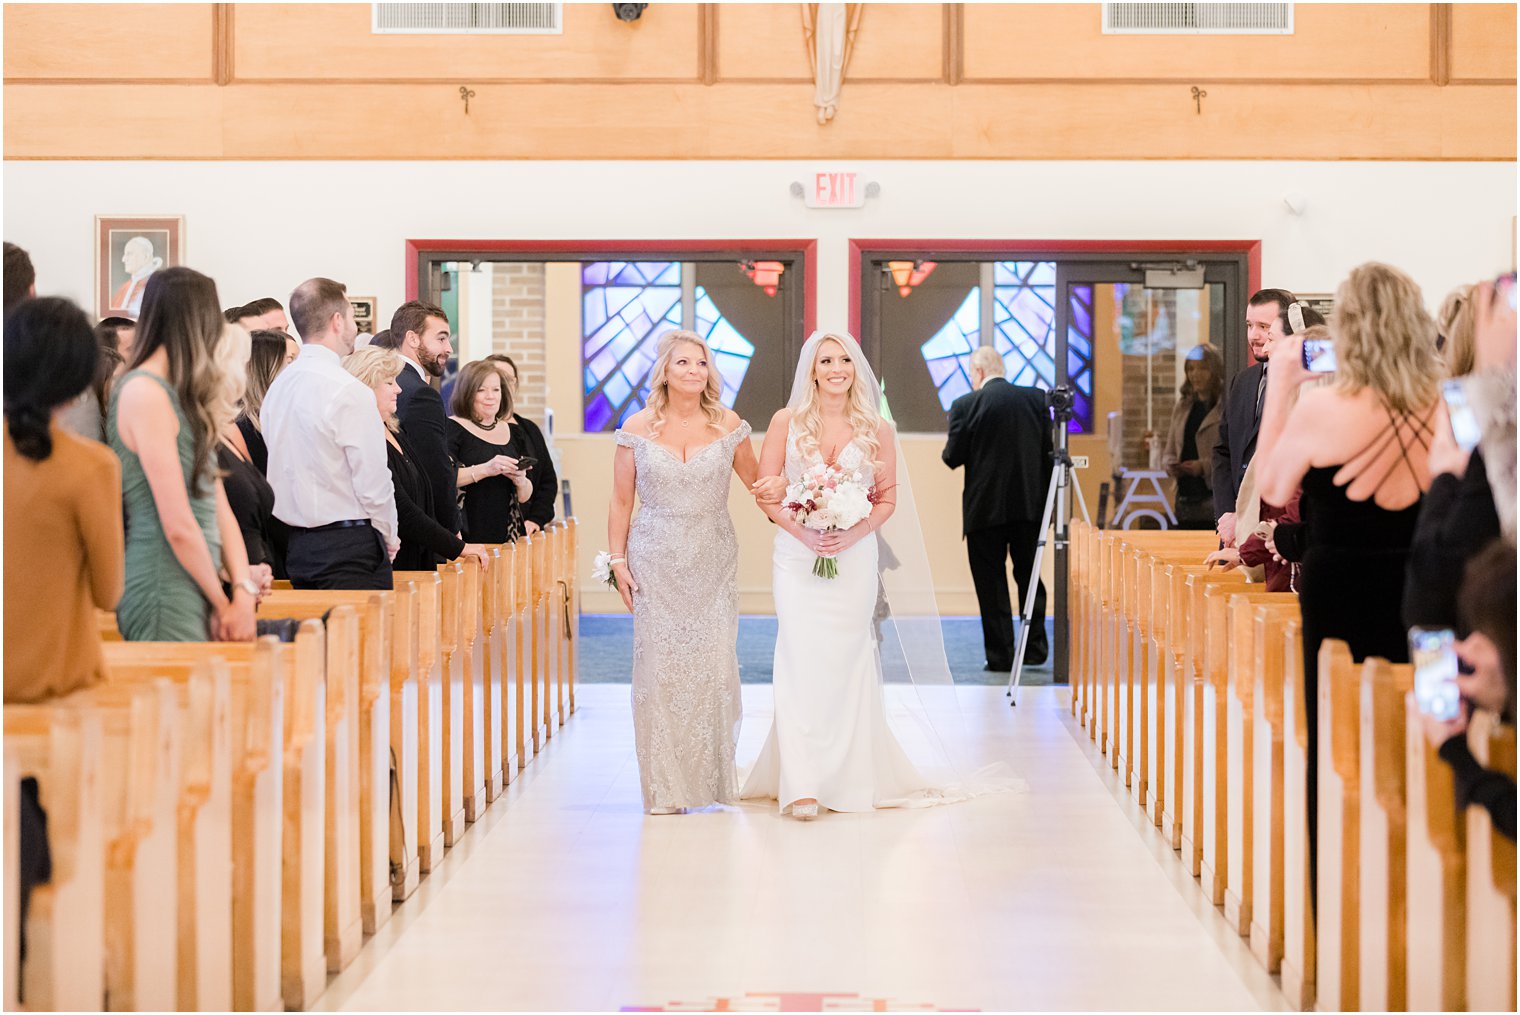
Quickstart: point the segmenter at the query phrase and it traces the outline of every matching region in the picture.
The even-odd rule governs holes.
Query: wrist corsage
[[[592,576],[594,580],[607,584],[614,589],[618,588],[616,576],[612,569],[615,564],[626,563],[626,558],[621,555],[614,555],[607,551],[601,551],[594,557]]]

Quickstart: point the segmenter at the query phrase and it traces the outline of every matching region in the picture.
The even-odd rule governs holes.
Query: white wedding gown
[[[780,527],[775,536],[773,563],[774,595],[778,625],[773,671],[774,721],[764,745],[741,790],[741,797],[776,799],[784,813],[798,800],[814,798],[821,808],[854,813],[883,807],[924,806],[950,801],[917,770],[887,724],[881,675],[881,661],[873,620],[878,599],[877,536],[869,536],[836,557],[839,574],[832,580],[813,575],[816,554]],[[800,455],[794,432],[788,432],[785,473],[790,483],[818,460]],[[867,484],[872,483],[872,468],[860,447],[852,442],[841,454],[838,463],[845,470],[858,470]]]

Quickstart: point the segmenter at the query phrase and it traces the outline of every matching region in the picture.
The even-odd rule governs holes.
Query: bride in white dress
[[[776,798],[782,812],[803,820],[817,816],[819,809],[854,812],[897,806],[925,806],[966,796],[948,796],[918,771],[887,724],[880,655],[874,622],[879,592],[877,533],[897,507],[898,460],[895,429],[880,414],[878,388],[857,343],[848,334],[816,334],[804,345],[789,406],[772,417],[759,462],[760,477],[783,473],[789,482],[822,461],[859,474],[865,485],[877,489],[871,516],[849,530],[820,532],[798,525],[776,504],[760,506],[777,525],[773,559],[774,594],[778,626],[774,663],[774,723],[740,793],[743,798]],[[838,577],[815,577],[813,564],[819,555],[836,557]]]

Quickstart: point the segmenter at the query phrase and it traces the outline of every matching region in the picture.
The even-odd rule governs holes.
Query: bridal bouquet
[[[819,531],[848,529],[870,516],[873,506],[872,492],[855,473],[846,473],[836,467],[821,463],[810,468],[795,482],[788,486],[782,505],[783,510],[800,525]],[[816,559],[813,571],[815,576],[832,580],[839,575],[835,558],[821,556]]]

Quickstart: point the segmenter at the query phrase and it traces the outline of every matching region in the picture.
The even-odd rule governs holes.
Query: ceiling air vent
[[[1102,29],[1105,34],[1227,34],[1232,35],[1293,34],[1292,3],[1205,3],[1131,2],[1102,4]]]
[[[558,34],[562,32],[561,3],[419,3],[373,3],[373,32],[384,34]]]

